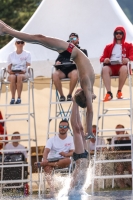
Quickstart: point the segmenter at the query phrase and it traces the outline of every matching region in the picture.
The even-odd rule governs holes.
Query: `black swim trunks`
[[[75,63],[74,65],[72,61],[70,61],[72,51],[75,46],[76,45],[74,45],[71,43],[70,42],[68,47],[67,50],[63,51],[65,52],[60,53],[59,57],[55,60],[58,61],[60,61],[62,64],[62,66],[58,66],[58,65],[54,67],[58,70],[60,70],[65,74],[66,78],[68,78],[68,74],[72,71],[76,69],[77,69]]]
[[[62,71],[65,75],[67,79],[68,78],[68,74],[72,71],[76,69],[77,69],[75,64],[66,65],[64,64],[65,65],[58,70]]]
[[[85,152],[80,154],[76,154],[74,151],[73,156],[74,161],[75,161],[82,158],[87,158],[88,157],[88,153],[85,149]]]

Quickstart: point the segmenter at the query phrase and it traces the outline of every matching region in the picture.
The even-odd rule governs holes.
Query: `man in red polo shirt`
[[[117,27],[114,31],[114,38],[113,43],[110,44],[105,47],[103,54],[100,59],[100,62],[103,62],[104,67],[103,65],[102,73],[103,81],[107,91],[107,93],[104,98],[103,100],[104,102],[107,101],[111,100],[113,97],[113,95],[111,91],[111,80],[110,76],[118,76],[119,74],[119,81],[117,95],[116,95],[118,99],[119,99],[123,98],[122,91],[122,89],[126,80],[128,72],[127,65],[127,64],[130,60],[133,61],[133,45],[130,43],[125,42],[126,34],[126,32],[124,28],[122,27]]]

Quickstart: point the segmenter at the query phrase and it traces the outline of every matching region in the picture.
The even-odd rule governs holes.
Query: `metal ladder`
[[[108,175],[107,171],[106,173],[101,175],[101,172],[98,176],[96,173],[97,168],[98,170],[98,164],[103,170],[108,163],[112,163],[114,166],[114,163],[127,162],[131,162],[131,166],[133,166],[133,159],[132,146],[133,142],[132,135],[132,125],[133,121],[132,112],[132,76],[130,75],[130,71],[131,63],[128,63],[128,78],[129,92],[129,96],[128,98],[118,99],[113,99],[107,103],[106,101],[105,104],[101,98],[102,94],[102,89],[103,91],[103,98],[105,94],[105,88],[103,84],[102,77],[103,76],[100,77],[99,94],[98,108],[97,121],[96,142],[95,146],[94,161],[93,169],[92,186],[92,193],[94,192],[94,188],[95,180],[100,180],[101,178],[102,184],[102,188],[104,188],[104,180],[107,179],[112,179],[112,187],[114,187],[114,179],[121,178],[132,178],[132,191],[133,189],[133,172],[132,170],[132,174],[115,175],[114,173],[110,175]],[[117,144],[99,145],[97,144],[98,136],[98,132],[101,138],[115,137],[114,136],[114,135],[110,133],[115,131],[129,131],[128,137],[129,135],[131,138],[131,144]],[[115,159],[114,157],[113,161],[109,156],[108,152],[102,152],[102,148],[106,147],[105,148],[117,147],[120,146],[131,146],[131,158],[127,159]],[[131,119],[129,119],[129,124],[130,124],[128,128],[120,129],[114,129],[113,127],[110,129],[105,129],[104,126],[104,122],[106,117],[116,117],[119,116],[118,125],[120,122],[121,117],[126,116]],[[119,102],[120,104],[120,108],[114,106],[113,102]],[[128,103],[128,107],[122,107],[122,102],[126,102]],[[117,77],[110,77],[113,79],[118,79],[118,75]],[[98,154],[97,148],[101,148]],[[100,121],[101,123],[101,127],[99,130],[98,128],[100,125]],[[120,137],[124,137],[126,136],[121,134]],[[103,64],[102,66],[101,64],[101,72],[102,70]],[[111,151],[109,153],[113,155]],[[115,112],[113,113],[108,113],[110,112]]]
[[[0,182],[1,190],[4,188],[19,188],[23,186],[24,188],[24,183],[29,183],[30,187],[30,192],[32,195],[32,175],[31,154],[31,141],[35,142],[36,150],[36,159],[38,163],[38,153],[37,142],[36,123],[35,118],[34,97],[34,75],[32,67],[28,67],[28,70],[29,78],[22,82],[27,83],[27,92],[28,94],[27,103],[23,104],[17,104],[11,105],[9,104],[8,95],[8,86],[10,83],[7,79],[7,73],[5,68],[2,68],[0,72],[1,77],[0,84],[0,96],[2,92],[2,86],[5,85],[6,87],[6,95],[5,104],[1,105],[0,106],[1,108],[2,106],[5,111],[5,113],[3,119],[4,120],[0,120],[1,123],[4,122],[4,135],[1,135],[3,144],[6,142],[10,142],[13,140],[5,140],[6,135],[6,131],[7,123],[10,122],[12,123],[15,122],[19,123],[21,127],[21,122],[25,121],[27,125],[26,128],[26,133],[22,133],[18,134],[15,135],[18,136],[25,138],[18,141],[23,141],[27,142],[28,160],[28,162],[17,162],[9,163],[11,162],[5,163],[4,160],[4,153],[5,155],[7,151],[12,153],[12,150],[3,150],[5,149],[0,150],[0,153],[2,153],[2,161],[0,164],[1,173],[1,177]],[[8,168],[9,167],[20,167],[22,170],[22,179],[18,180],[4,180],[3,173],[4,168]],[[34,137],[32,140],[30,135],[31,133],[31,129],[30,127],[31,119],[33,119],[34,127]],[[24,179],[23,172],[24,174],[24,167],[28,168],[29,175],[27,179]],[[6,186],[6,184],[12,183],[21,183],[21,185],[17,186]],[[12,107],[13,107],[15,112],[17,109],[17,112],[9,113],[8,110]],[[13,136],[13,134],[9,132],[8,137]],[[23,108],[22,112],[19,113],[19,109],[20,111],[22,107]],[[26,112],[23,112],[24,109],[26,109]],[[17,150],[23,152],[21,151],[23,150],[19,149]],[[39,173],[38,176],[39,178]]]
[[[59,94],[57,90],[55,88],[53,82],[52,75],[55,69],[54,65],[51,70],[50,90],[49,104],[48,119],[47,132],[47,136],[46,141],[51,137],[55,136],[54,135],[58,134],[58,124],[62,119],[66,119],[69,121],[71,115],[72,101],[66,101],[60,102],[59,99]],[[44,172],[41,166],[40,173],[40,179],[38,195],[40,199],[41,198],[45,191],[45,177]],[[70,168],[56,169],[56,171],[63,172],[68,171],[69,175],[72,168],[71,164],[70,163]],[[64,78],[66,79],[61,79],[61,82],[64,84],[71,80],[68,78]],[[69,135],[72,135],[72,132],[71,127],[68,132]],[[53,129],[51,128],[54,127]],[[53,174],[54,176],[54,171]]]
[[[53,94],[54,90],[52,89],[54,89],[52,77],[51,76],[50,87],[50,92],[49,105],[48,118],[47,135],[47,139],[51,136],[49,135],[54,135],[58,133],[57,121],[58,122],[62,120],[62,119],[66,119],[69,120],[71,115],[72,101],[66,101],[60,102],[59,99],[59,94],[57,90],[56,89],[55,94]],[[70,81],[69,77],[61,80],[63,84],[64,84]],[[54,130],[51,131],[51,123],[54,122]],[[72,131],[71,128],[70,128],[68,133],[72,135]],[[51,75],[53,74],[54,68],[53,66],[52,68]],[[52,117],[51,115],[51,111],[53,111],[54,109],[54,113]],[[78,87],[78,82],[77,85]]]

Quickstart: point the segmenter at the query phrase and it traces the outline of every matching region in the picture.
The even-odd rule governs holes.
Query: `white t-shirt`
[[[105,140],[103,138],[97,137],[97,145],[102,145],[103,144],[104,145],[105,144]],[[90,151],[95,150],[95,143],[92,143],[90,139],[90,145],[89,143]],[[100,146],[99,148],[96,149],[99,150],[100,150]]]
[[[31,55],[28,51],[22,50],[24,51],[20,54],[17,54],[16,51],[13,52],[9,54],[8,59],[8,65],[12,64],[11,70],[24,70],[22,71],[26,70],[27,66],[26,68],[26,63],[30,63],[31,65]]]
[[[58,153],[63,152],[67,153],[71,150],[74,150],[74,145],[73,138],[72,136],[68,136],[64,139],[60,139],[58,135],[55,135],[55,136],[49,139],[48,140],[46,145],[47,146],[45,147],[50,149],[49,155],[48,153],[48,158],[53,158],[57,157],[62,158],[64,157],[62,156]]]
[[[8,143],[7,145],[6,143],[4,150],[13,150],[5,153],[20,153],[20,152],[24,154],[25,158],[27,158],[27,152],[24,146],[20,144],[17,145],[19,146],[14,147],[12,143]],[[23,150],[25,151],[20,151]]]
[[[114,48],[113,48],[111,57],[110,58],[111,61],[118,61],[122,62],[122,45],[120,44],[115,44]]]

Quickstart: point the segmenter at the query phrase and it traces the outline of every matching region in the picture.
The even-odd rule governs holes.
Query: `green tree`
[[[37,8],[41,1],[42,0],[24,0],[20,1],[16,0],[0,0],[0,19],[2,20],[9,25],[14,28],[18,30],[21,30],[22,28],[27,22],[33,14]],[[13,38],[7,35],[8,36],[1,37],[0,40],[0,48],[1,48],[9,42],[9,41]]]
[[[133,0],[117,0],[117,1],[126,15],[133,25]]]

